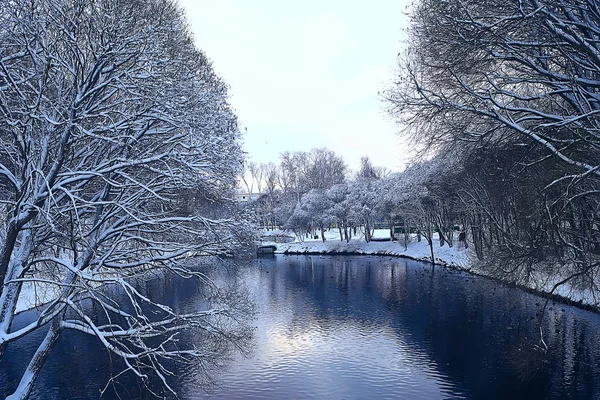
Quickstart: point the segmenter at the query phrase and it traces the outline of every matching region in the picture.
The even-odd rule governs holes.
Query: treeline
[[[539,145],[516,141],[493,147],[449,148],[429,160],[417,162],[401,173],[389,173],[385,169],[374,167],[368,157],[363,158],[359,172],[353,174],[333,152],[322,148],[319,152],[328,152],[341,166],[344,173],[330,178],[326,187],[316,185],[324,176],[313,182],[302,171],[319,171],[315,166],[301,170],[291,170],[299,182],[305,182],[305,186],[283,183],[281,176],[286,176],[285,164],[257,164],[258,169],[268,167],[269,174],[263,176],[262,195],[258,201],[249,204],[257,223],[268,229],[282,228],[294,232],[300,240],[315,233],[325,241],[324,230],[335,228],[339,233],[339,240],[348,241],[358,233],[369,242],[376,224],[401,228],[400,244],[406,247],[411,240],[424,238],[433,250],[433,240],[439,240],[441,246],[455,246],[461,232],[477,260],[493,274],[522,282],[539,277],[539,273],[584,279],[590,277],[583,272],[592,272],[578,259],[597,260],[598,246],[597,203],[590,200],[594,180],[588,180],[589,186],[574,186],[572,181],[563,179],[564,167],[556,158],[544,157]],[[588,191],[576,195],[566,196],[565,192],[576,189]],[[528,161],[537,156],[541,159],[537,162]]]
[[[327,148],[321,148],[308,151],[286,152],[280,155],[280,164],[248,162],[245,166],[245,172],[241,178],[241,189],[250,193],[259,193],[260,201],[251,204],[257,223],[268,229],[285,226],[292,215],[296,206],[300,203],[304,204],[310,197],[305,198],[306,194],[322,193],[337,185],[347,183],[351,176],[351,172],[343,159]],[[376,177],[388,173],[386,169],[372,167],[369,159],[365,157],[362,162],[369,167],[371,176]]]
[[[269,164],[250,165],[252,169],[268,171],[266,175],[248,174],[254,178],[263,178],[263,184],[256,182],[256,186],[266,188],[259,200],[248,205],[254,212],[256,222],[268,229],[281,228],[294,232],[299,240],[317,234],[324,241],[324,231],[333,227],[339,231],[339,240],[349,242],[353,236],[359,235],[370,242],[376,225],[401,228],[400,242],[406,247],[415,235],[419,241],[423,238],[427,241],[433,254],[434,233],[441,245],[453,246],[458,235],[456,230],[471,227],[479,240],[482,236],[482,229],[474,229],[477,218],[469,213],[469,209],[460,199],[453,195],[453,191],[465,173],[461,168],[456,154],[437,157],[432,160],[417,163],[401,173],[390,173],[384,168],[374,166],[368,157],[362,157],[359,171],[351,173],[338,155],[325,148],[305,153],[286,153],[281,156],[281,165]],[[326,185],[320,186],[332,166],[316,166],[314,154],[326,154],[343,172],[334,176],[330,174]],[[287,162],[291,159],[314,160],[300,169]],[[304,186],[285,184],[281,177],[295,176],[297,182],[305,182]],[[478,254],[482,253],[481,240],[474,241]],[[319,180],[311,180],[312,173],[317,176]],[[324,173],[317,173],[322,169]]]

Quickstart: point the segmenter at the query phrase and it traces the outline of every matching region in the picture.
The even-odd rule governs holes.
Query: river
[[[180,371],[173,385],[183,399],[370,399],[442,399],[455,398],[478,399],[600,399],[600,315],[557,303],[550,303],[541,323],[546,350],[540,340],[539,319],[545,299],[493,281],[438,267],[434,272],[428,264],[403,259],[368,256],[277,256],[270,258],[261,258],[242,268],[240,275],[230,278],[246,286],[256,307],[254,344],[245,357],[239,356],[215,375],[217,386],[205,392],[205,378],[194,371]],[[59,340],[35,386],[32,398],[49,399],[97,398],[111,370],[106,355],[94,340],[75,333],[69,333]],[[0,396],[10,391],[40,335],[34,335],[9,347],[0,368]],[[151,283],[168,295],[166,301],[176,307],[186,307],[198,300],[192,282],[167,280]],[[124,398],[153,398],[131,379],[125,378],[115,390]],[[22,313],[16,323],[23,324],[28,321],[28,313]],[[105,398],[113,398],[116,393],[109,391]]]

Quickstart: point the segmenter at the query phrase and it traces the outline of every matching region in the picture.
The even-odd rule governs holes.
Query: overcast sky
[[[323,0],[284,1],[279,0],[178,0],[185,9],[198,45],[213,62],[215,70],[230,86],[231,102],[238,115],[241,129],[245,132],[244,146],[251,160],[259,162],[277,161],[283,151],[309,150],[316,147],[327,147],[342,155],[348,164],[355,169],[362,155],[369,155],[375,164],[398,170],[406,159],[406,147],[402,145],[393,121],[387,116],[378,93],[390,85],[395,76],[396,58],[405,37],[407,0],[373,0],[369,1]]]

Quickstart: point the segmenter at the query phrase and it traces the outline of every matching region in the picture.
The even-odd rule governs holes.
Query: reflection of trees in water
[[[372,304],[373,299],[371,295],[377,292],[379,287],[387,283],[387,279],[377,267],[373,268],[368,267],[370,272],[367,276],[356,268],[351,268],[347,261],[340,261],[339,264],[324,265],[323,261],[316,261],[318,257],[301,257],[297,258],[287,258],[284,262],[290,266],[281,265],[281,259],[270,263],[264,262],[265,268],[275,273],[263,275],[264,289],[269,291],[269,299],[276,304],[283,301],[303,317],[294,318],[298,323],[297,329],[313,329],[306,326],[306,319],[305,314],[310,314],[314,323],[324,329],[340,325],[335,321],[348,320],[361,325],[372,325],[375,321]],[[366,290],[363,286],[364,281],[375,290]]]
[[[424,265],[403,260],[390,261],[383,258],[292,257],[262,264],[274,273],[265,278],[274,301],[290,292],[301,292],[310,299],[310,305],[292,303],[297,313],[309,313],[312,318],[312,324],[306,324],[306,318],[298,316],[290,330],[296,333],[316,328],[332,329],[344,320],[364,326],[389,323],[400,337],[416,352],[423,354],[436,365],[438,371],[476,397],[499,398],[508,397],[536,398],[554,396],[568,396],[586,398],[600,390],[600,383],[596,375],[596,362],[600,349],[589,326],[597,317],[576,309],[554,305],[542,321],[545,340],[550,350],[543,354],[536,346],[539,342],[539,317],[543,301],[536,296],[486,280],[444,270],[433,273]]]
[[[165,303],[182,314],[192,313],[198,310],[214,310],[213,314],[179,334],[178,345],[183,352],[189,349],[202,351],[202,357],[189,358],[187,363],[170,363],[168,366],[172,372],[172,378],[177,387],[184,391],[188,388],[212,390],[219,386],[218,378],[222,373],[238,355],[247,356],[253,347],[254,329],[251,324],[254,314],[254,304],[250,301],[248,291],[239,280],[239,275],[236,268],[225,268],[221,263],[217,269],[214,265],[203,265],[203,271],[211,280],[211,284],[177,276],[158,278],[145,283],[145,294],[150,297],[157,296]],[[156,388],[160,387],[160,382],[156,382]]]
[[[195,278],[184,278],[177,276],[160,276],[135,282],[135,287],[141,294],[170,307],[179,314],[183,315],[200,310],[214,310],[215,314],[208,313],[202,321],[194,321],[187,330],[171,333],[176,339],[166,351],[180,351],[185,361],[167,359],[162,363],[168,384],[178,391],[188,387],[212,389],[218,382],[218,377],[238,354],[246,355],[252,347],[253,335],[252,321],[254,310],[247,291],[240,285],[234,272],[224,277],[223,267],[216,271],[205,267],[202,271],[213,280],[215,287]],[[56,348],[51,354],[32,394],[32,398],[56,399],[87,398],[98,398],[106,383],[110,381],[104,396],[108,398],[156,398],[155,395],[168,396],[161,381],[150,373],[147,378],[138,379],[131,371],[123,374],[124,366],[122,359],[112,356],[99,345],[96,338],[76,332],[65,332],[56,344]],[[39,335],[18,346],[9,346],[0,374],[0,397],[8,391],[10,382],[17,382],[25,365],[29,348],[35,348],[43,337]],[[107,322],[101,308],[91,303],[86,308],[98,324]],[[164,318],[164,312],[145,304],[148,309],[144,311],[151,320]],[[201,358],[185,356],[191,350],[203,352]],[[127,310],[127,302],[122,302],[123,310]],[[106,290],[119,291],[117,286]],[[119,292],[110,294],[119,298]]]

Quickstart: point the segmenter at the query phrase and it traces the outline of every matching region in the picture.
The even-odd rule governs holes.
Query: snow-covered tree
[[[598,151],[600,140],[597,112],[600,107],[597,70],[600,66],[598,55],[600,45],[595,38],[600,27],[597,3],[572,0],[516,0],[502,1],[452,0],[448,1],[424,0],[415,8],[410,50],[401,63],[406,73],[398,83],[397,88],[389,93],[390,102],[413,123],[414,133],[431,145],[440,145],[453,140],[482,141],[489,144],[493,137],[518,135],[543,147],[547,153],[576,168],[580,174],[600,175],[598,158],[589,158]]]
[[[284,226],[288,220],[293,213],[297,203],[297,197],[295,193],[285,192],[277,195],[273,211],[273,215],[278,225]]]
[[[329,228],[333,218],[331,214],[331,208],[332,204],[326,193],[326,191],[317,189],[313,189],[304,195],[303,195],[294,212],[297,216],[292,220],[303,221],[305,217],[310,218],[310,226],[319,228],[322,241],[326,240],[324,233],[325,228]]]
[[[362,156],[361,159],[360,168],[356,175],[356,179],[380,179],[386,177],[391,172],[384,167],[378,167],[374,166],[368,156]]]
[[[235,116],[227,102],[227,88],[215,74],[206,56],[195,48],[179,8],[170,0],[40,0],[0,2],[0,170],[4,216],[0,257],[0,361],[6,345],[40,329],[47,332],[11,398],[26,398],[54,343],[65,329],[95,336],[111,355],[123,358],[125,368],[142,378],[152,373],[163,379],[168,374],[161,362],[168,359],[191,360],[208,355],[203,350],[177,348],[177,330],[207,328],[219,336],[226,325],[233,327],[230,338],[236,341],[235,309],[222,305],[184,315],[152,301],[137,291],[129,279],[151,270],[167,270],[186,276],[202,276],[179,261],[190,254],[217,255],[230,252],[234,245],[233,220],[213,219],[197,215],[182,215],[179,208],[181,190],[195,190],[208,200],[220,203],[233,187],[240,172],[242,155]],[[20,292],[30,283],[43,284],[56,294],[32,323],[14,330],[12,323]],[[83,299],[102,309],[108,322],[95,321]],[[120,285],[126,304],[120,304],[105,288],[109,285]]]
[[[350,218],[355,222],[357,226],[363,226],[365,240],[370,243],[374,228],[375,218],[379,215],[377,208],[378,200],[377,185],[375,181],[369,180],[357,180],[349,183],[348,188],[348,199],[350,206]]]
[[[284,226],[285,229],[290,230],[294,233],[300,242],[302,242],[309,231],[312,234],[313,221],[312,216],[302,205],[300,202],[297,202],[294,207],[293,211],[287,220]]]
[[[336,221],[340,236],[341,241],[345,240],[349,242],[351,235],[351,230],[349,233],[350,223],[350,205],[348,195],[349,195],[347,183],[343,183],[332,186],[326,193],[331,203],[330,213],[333,219]]]
[[[468,161],[486,160],[488,165],[470,162],[475,170],[465,171],[460,192],[464,207],[472,211],[468,218],[473,224],[473,236],[478,254],[482,256],[482,244],[491,249],[497,244],[520,263],[547,262],[550,255],[558,264],[574,265],[574,276],[587,276],[591,282],[600,261],[600,216],[597,211],[600,204],[600,129],[598,115],[600,108],[599,50],[600,10],[596,1],[558,0],[511,0],[505,1],[451,0],[447,1],[423,0],[413,10],[408,51],[400,57],[401,75],[387,96],[393,114],[401,120],[407,131],[423,149],[441,152],[462,147]]]

